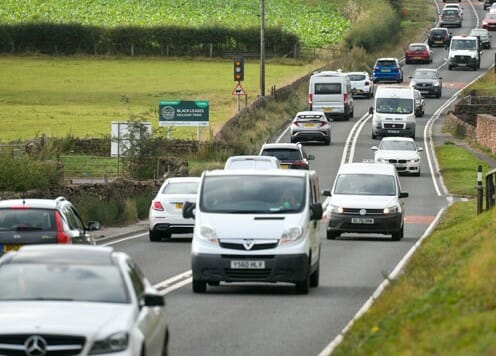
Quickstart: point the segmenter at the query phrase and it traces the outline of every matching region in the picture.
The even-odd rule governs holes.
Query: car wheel
[[[451,71],[453,67],[454,66],[448,65],[448,70],[450,70]]]
[[[149,230],[149,240],[153,242],[157,242],[161,240],[161,236],[162,237],[160,233],[156,231]]]
[[[319,285],[320,264],[320,257],[319,260],[317,263],[318,263],[317,268],[310,276],[310,287],[318,287]]]
[[[327,139],[326,138],[324,142],[325,144],[325,145],[329,146],[331,144],[331,140],[332,139],[328,138]]]
[[[417,171],[415,175],[415,176],[419,177],[421,175],[421,171],[419,167],[418,173]]]
[[[303,281],[299,282],[296,282],[295,287],[296,293],[299,294],[307,294],[309,293],[310,285],[310,269],[309,267],[306,275]]]
[[[331,230],[327,230],[327,234],[326,235],[328,240],[334,240],[341,235],[339,234],[341,233]]]
[[[161,356],[168,356],[168,352],[169,336],[169,332],[168,327],[165,332],[164,340],[164,344],[162,349],[162,353]]]
[[[404,230],[404,226],[402,225],[400,229],[400,230],[397,231],[392,233],[392,240],[395,241],[399,241],[403,238]]]
[[[441,98],[442,94],[442,93],[443,92],[439,91],[436,96],[437,98]]]
[[[192,283],[192,289],[194,293],[205,293],[207,288],[207,282],[200,280],[198,280],[193,278]]]

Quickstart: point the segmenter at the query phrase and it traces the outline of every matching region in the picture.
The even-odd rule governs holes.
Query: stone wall
[[[496,116],[485,114],[478,114],[477,117],[477,125],[475,131],[476,141],[480,144],[490,149],[494,155],[496,152]]]

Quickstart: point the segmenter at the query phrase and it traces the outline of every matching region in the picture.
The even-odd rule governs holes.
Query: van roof
[[[396,173],[396,168],[392,164],[386,163],[362,162],[355,162],[351,163],[347,163],[342,165],[339,169],[338,174],[372,174],[395,175]]]
[[[260,175],[269,176],[287,176],[304,177],[313,171],[306,170],[286,169],[276,169],[258,170],[254,169],[238,170],[229,170],[215,169],[217,170],[204,171],[203,176],[229,176],[233,175],[237,176],[241,175],[246,176]]]
[[[377,97],[388,96],[394,98],[394,97],[401,98],[407,98],[411,97],[414,93],[413,88],[409,87],[399,86],[378,86],[376,90],[375,97]]]

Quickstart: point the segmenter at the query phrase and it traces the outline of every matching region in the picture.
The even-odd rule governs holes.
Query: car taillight
[[[344,105],[348,105],[348,94],[346,93],[343,94]]]
[[[57,210],[55,213],[56,229],[57,229],[56,238],[56,242],[62,244],[68,244],[72,243],[70,238],[64,230],[62,219],[59,212]]]
[[[303,161],[296,161],[291,164],[291,168],[298,169],[309,169],[309,168],[308,164]]]
[[[298,127],[299,126],[299,122],[295,121],[293,123],[294,126]]]
[[[160,201],[153,201],[152,205],[152,209],[158,211],[164,211],[164,209]]]
[[[308,100],[308,104],[311,105],[313,104],[313,98],[312,94],[309,94]]]
[[[326,125],[329,123],[326,121],[321,121],[320,124],[321,127]]]
[[[369,81],[365,81],[364,85],[366,86],[370,85]]]

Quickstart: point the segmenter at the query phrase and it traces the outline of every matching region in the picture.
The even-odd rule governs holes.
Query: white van
[[[346,120],[352,118],[354,114],[351,82],[346,74],[338,71],[325,71],[314,73],[310,78],[309,85],[308,108],[311,111],[319,111],[324,112],[327,118],[342,118]]]
[[[373,115],[372,122],[372,139],[388,136],[405,136],[415,139],[416,120],[415,117],[415,96],[414,89],[410,87],[392,86],[380,86],[376,89],[375,100],[375,109],[370,106],[369,113]]]
[[[453,36],[450,43],[448,55],[448,69],[451,70],[457,67],[465,67],[470,68],[475,71],[480,67],[481,52],[479,40],[476,36]]]
[[[320,242],[325,233],[325,226],[322,222],[322,207],[316,171],[276,169],[272,170],[222,170],[206,171],[202,174],[200,189],[196,203],[185,203],[182,216],[195,218],[195,223],[191,249],[192,263],[192,288],[195,293],[204,293],[208,285],[217,286],[221,281],[230,282],[287,282],[296,284],[296,293],[307,294],[310,287],[317,287],[319,282]]]

